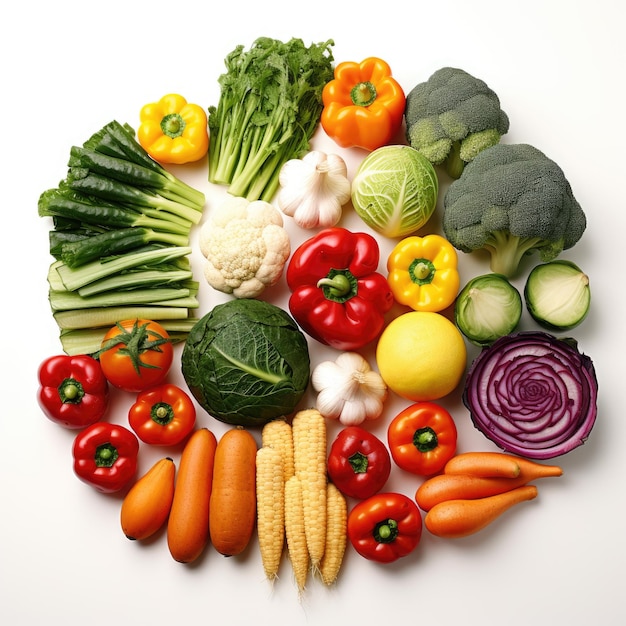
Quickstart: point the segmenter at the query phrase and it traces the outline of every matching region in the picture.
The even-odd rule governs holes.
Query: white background
[[[288,2],[220,3],[111,1],[95,5],[83,2],[13,3],[3,9],[2,66],[2,273],[2,414],[0,418],[0,548],[0,621],[8,625],[62,623],[68,625],[207,623],[232,624],[375,624],[379,623],[523,625],[624,623],[625,424],[623,396],[624,314],[624,96],[624,8],[620,0],[553,2],[549,0],[407,3],[399,10],[391,3]],[[47,301],[48,221],[37,216],[37,196],[64,177],[70,146],[81,143],[113,118],[136,126],[141,105],[174,91],[205,107],[217,103],[224,56],[240,43],[247,47],[259,36],[320,42],[333,38],[335,62],[378,56],[387,60],[406,92],[445,64],[460,67],[486,81],[498,94],[512,124],[504,143],[530,142],[561,165],[587,215],[589,227],[579,244],[562,256],[576,261],[590,276],[594,304],[587,320],[572,333],[595,364],[600,386],[598,419],[588,443],[558,460],[565,476],[540,483],[538,499],[520,506],[480,534],[451,542],[425,535],[415,553],[391,565],[367,562],[349,548],[338,584],[330,590],[314,579],[299,600],[286,559],[273,590],[264,579],[256,539],[242,556],[225,559],[211,548],[191,567],[172,561],[163,533],[144,545],[127,541],[119,527],[120,496],[102,496],[73,476],[70,450],[74,434],[48,421],[36,406],[37,367],[43,359],[61,350]],[[460,450],[494,448],[472,425],[457,392],[444,401],[457,420]],[[225,193],[207,184],[205,164],[176,171],[207,193],[207,214]],[[320,130],[313,146],[345,156],[352,176],[363,152],[339,150]],[[388,486],[412,497],[420,480],[394,469]],[[485,258],[461,255],[462,282],[487,270]],[[405,403],[391,397],[384,415],[371,429],[384,439],[386,424]],[[116,393],[110,419],[124,423],[131,397]],[[202,313],[224,298],[204,284],[200,296]],[[221,435],[225,426],[200,411],[198,421]],[[284,305],[287,293],[283,283],[263,297]],[[141,448],[141,472],[163,452]],[[312,364],[334,353],[311,341]],[[367,231],[348,206],[342,225]],[[294,246],[308,236],[286,220]],[[442,193],[437,213],[422,234],[439,227]],[[391,242],[381,240],[381,271]],[[522,266],[526,273],[538,259],[530,258]],[[523,328],[535,328],[525,314]],[[182,380],[176,365],[171,380]]]

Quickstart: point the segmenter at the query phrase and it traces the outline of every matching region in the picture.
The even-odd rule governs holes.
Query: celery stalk
[[[182,319],[189,317],[189,310],[185,307],[176,307],[142,305],[134,306],[106,307],[53,312],[53,316],[60,330],[85,329],[106,326],[113,326],[119,321],[126,319],[149,319],[154,321]]]
[[[191,247],[172,246],[150,250],[126,254],[110,259],[101,259],[73,269],[62,263],[54,266],[65,288],[70,291],[78,289],[96,280],[111,276],[122,271],[145,264],[154,265],[167,262],[177,258],[191,254]]]

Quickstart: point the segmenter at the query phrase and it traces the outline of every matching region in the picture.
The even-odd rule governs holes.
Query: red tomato
[[[159,384],[166,378],[173,360],[173,347],[168,333],[158,322],[142,319],[130,319],[119,322],[106,333],[102,342],[99,358],[103,373],[111,384],[126,391],[139,392]]]

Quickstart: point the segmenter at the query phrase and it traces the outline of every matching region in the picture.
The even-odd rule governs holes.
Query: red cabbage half
[[[503,450],[533,459],[548,459],[562,455],[583,444],[589,435],[596,419],[598,385],[594,367],[590,358],[579,352],[576,341],[570,338],[561,339],[545,332],[526,331],[504,336],[482,351],[472,363],[467,376],[462,400],[469,410],[475,427]]]

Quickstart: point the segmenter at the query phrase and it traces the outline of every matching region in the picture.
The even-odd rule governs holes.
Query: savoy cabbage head
[[[255,299],[236,299],[216,306],[198,321],[187,337],[182,356],[182,374],[193,396],[210,415],[225,423],[244,426],[260,426],[273,419],[292,413],[307,389],[310,375],[310,360],[307,339],[289,314],[275,305]]]

